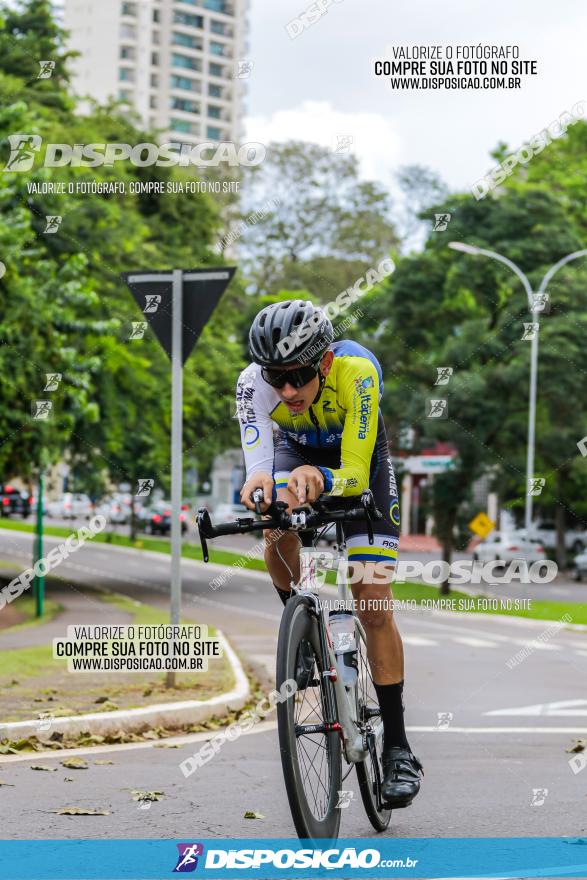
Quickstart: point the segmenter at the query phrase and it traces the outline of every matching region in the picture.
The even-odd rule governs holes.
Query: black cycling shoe
[[[381,789],[383,802],[387,808],[400,808],[407,807],[418,793],[420,789],[420,772],[423,776],[423,768],[420,762],[407,748],[393,747],[382,752],[383,781]]]
[[[304,690],[308,687],[314,687],[319,685],[319,681],[314,677],[315,659],[313,650],[309,642],[303,641],[300,646],[299,652],[297,658],[295,677],[298,690]]]

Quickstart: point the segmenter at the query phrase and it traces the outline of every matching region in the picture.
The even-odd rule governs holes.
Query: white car
[[[587,552],[583,552],[574,558],[574,565],[573,576],[576,581],[581,581],[583,577],[587,577]]]
[[[552,548],[556,547],[556,529],[554,521],[539,521],[532,524],[530,528],[530,536],[539,541],[545,546]],[[587,532],[578,530],[571,530],[567,529],[565,532],[565,548],[579,554],[580,552],[587,548]]]
[[[93,507],[92,503],[87,495],[82,493],[66,493],[57,499],[48,503],[46,506],[47,514],[51,517],[66,519],[89,518],[93,515]]]
[[[226,522],[231,522],[237,519],[246,516],[254,516],[253,512],[247,509],[244,505],[236,504],[228,504],[224,503],[218,505],[214,510],[212,517],[212,521],[215,523]]]
[[[130,496],[126,495],[120,495],[116,494],[102,501],[97,511],[106,518],[109,522],[114,523],[125,524],[129,522],[130,518]]]
[[[523,560],[530,564],[534,562],[545,560],[546,556],[544,548],[538,540],[528,537],[521,531],[507,533],[494,530],[488,537],[475,547],[473,558],[482,562],[501,561],[505,564],[515,560]]]

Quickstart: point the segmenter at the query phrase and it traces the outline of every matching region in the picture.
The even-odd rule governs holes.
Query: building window
[[[170,124],[171,130],[186,133],[191,133],[192,129],[191,123],[187,120],[175,119],[172,118]]]
[[[120,28],[120,34],[121,38],[125,39],[136,39],[136,29],[134,26],[126,24],[122,24]]]
[[[170,103],[171,109],[178,110],[189,113],[200,114],[200,107],[197,102],[182,98],[171,96]]]
[[[180,89],[188,91],[196,91],[196,82],[186,77],[172,75],[170,80],[172,88]]]
[[[119,100],[123,101],[127,101],[130,102],[131,98],[131,92],[128,91],[123,89],[120,89],[118,93]]]
[[[186,26],[203,29],[203,17],[200,15],[194,15],[175,11],[173,18],[174,23],[182,24]]]
[[[134,82],[134,71],[128,68],[119,68],[119,80],[121,81]]]
[[[220,12],[228,14],[227,6],[225,0],[204,0],[203,4],[204,8],[206,8],[216,12]]]
[[[208,84],[208,94],[210,97],[221,98],[222,96],[222,87],[218,85],[212,84]]]
[[[157,107],[157,96],[155,95],[151,95],[149,101],[149,105],[151,109],[156,109]]]
[[[152,43],[155,45],[160,45],[160,38],[159,31],[153,31],[152,34]]]
[[[207,126],[207,137],[213,140],[221,140],[221,132],[219,128],[211,126]]]
[[[210,25],[212,33],[223,35],[226,33],[226,26],[223,22],[212,20]]]
[[[208,105],[208,110],[207,114],[210,118],[221,119],[221,108],[217,106],[212,105]]]
[[[210,41],[210,53],[216,55],[221,56],[224,54],[225,48],[224,44],[219,43],[215,41]]]
[[[201,39],[190,35],[178,32],[173,32],[173,43],[197,50],[203,50],[203,44]]]
[[[209,72],[211,76],[223,77],[223,66],[219,64],[214,62],[210,62],[209,67]]]
[[[136,3],[130,2],[122,2],[121,15],[136,16],[137,12],[137,8]]]
[[[135,60],[135,51],[134,47],[126,46],[122,46],[120,49],[120,58],[128,60]]]
[[[158,66],[159,64],[159,58],[158,53],[154,52],[152,53],[151,54],[151,65],[154,66]]]
[[[199,70],[201,69],[198,61],[190,57],[174,53],[172,55],[172,66],[195,70]]]
[[[158,9],[154,9],[152,15],[152,21],[156,23],[160,23],[160,10]]]
[[[153,72],[150,76],[150,83],[151,87],[157,88],[159,85],[159,78],[157,74]]]

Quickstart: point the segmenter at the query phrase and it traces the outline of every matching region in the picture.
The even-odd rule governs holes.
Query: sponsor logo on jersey
[[[255,389],[247,383],[239,382],[237,386],[236,401],[236,413],[242,424],[246,425],[254,423],[256,419],[255,411],[253,401]]]
[[[356,391],[360,396],[366,394],[369,389],[374,387],[374,380],[372,376],[369,376],[365,378],[358,378],[354,379]]]
[[[393,499],[389,511],[391,520],[394,525],[399,526],[400,524],[400,512],[399,503],[397,499]]]
[[[359,426],[358,439],[363,440],[367,438],[367,431],[371,409],[371,402],[370,398],[366,397],[361,400],[359,419]]]
[[[244,435],[244,441],[247,448],[250,449],[256,448],[260,443],[260,433],[259,428],[254,425],[249,425],[245,428]]]

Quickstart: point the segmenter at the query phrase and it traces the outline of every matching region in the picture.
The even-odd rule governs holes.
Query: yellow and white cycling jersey
[[[320,467],[325,479],[325,492],[338,495],[357,495],[369,486],[370,467],[377,435],[379,404],[383,388],[380,364],[371,352],[356,342],[342,340],[330,346],[334,354],[333,364],[318,400],[304,413],[292,414],[280,400],[277,391],[262,379],[260,366],[251,363],[240,375],[237,384],[236,402],[248,478],[257,471],[272,472],[274,459],[274,423],[295,446],[321,451],[340,451],[340,467]]]

